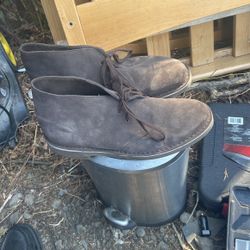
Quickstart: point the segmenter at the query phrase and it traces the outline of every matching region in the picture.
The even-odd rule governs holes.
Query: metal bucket
[[[154,226],[163,224],[171,221],[177,217],[184,209],[186,201],[186,181],[189,153],[189,149],[166,157],[149,160],[123,160],[100,156],[91,158],[83,161],[83,165],[92,179],[99,194],[101,199],[107,207],[104,211],[105,217],[115,226],[122,228],[129,228],[136,225],[145,226]]]

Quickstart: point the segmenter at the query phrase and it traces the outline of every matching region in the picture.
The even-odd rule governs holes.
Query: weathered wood
[[[246,12],[248,13],[239,14],[234,17],[234,44],[233,48],[234,56],[239,56],[244,55],[250,53],[250,12]]]
[[[90,44],[102,47],[106,50],[114,49],[121,46],[133,49],[136,54],[145,54],[148,49],[149,54],[160,55],[170,55],[170,48],[179,49],[190,47],[192,51],[191,58],[180,58],[184,62],[195,66],[191,68],[194,81],[211,76],[215,76],[249,68],[250,68],[250,55],[249,40],[250,34],[249,27],[249,13],[241,14],[250,10],[250,4],[249,0],[224,0],[220,1],[210,0],[185,1],[181,0],[172,1],[164,0],[148,0],[146,5],[144,0],[96,0],[92,1],[84,0],[42,0],[43,4],[52,32],[55,41],[66,39],[70,45],[81,44]],[[219,22],[218,26],[220,29],[213,31],[213,20],[236,14],[234,21],[235,38],[233,49],[229,48],[214,52],[214,40],[219,41],[225,39],[231,39],[230,33],[232,29],[227,29],[224,34],[223,21]],[[191,26],[190,30],[191,40],[185,32],[184,36],[171,36],[170,31],[178,28]],[[236,57],[231,56],[232,50]],[[137,43],[133,42],[139,39],[142,39]]]
[[[249,87],[245,85],[246,86],[241,86],[232,90],[224,90],[220,91],[214,90],[210,92],[210,95],[211,99],[218,100],[218,98],[225,97],[231,97],[235,98],[246,93],[250,91],[250,89]]]
[[[85,39],[84,34],[81,23],[80,22],[76,7],[75,1],[73,0],[54,0],[55,5],[58,11],[58,13],[65,35],[67,39],[68,44],[73,45],[87,44]]]
[[[250,78],[250,72],[246,72],[244,73],[236,74],[234,77],[230,78],[223,78],[223,82],[221,77],[219,77],[216,79],[211,80],[207,81],[198,81],[192,84],[188,89],[188,91],[200,89],[198,90],[209,90],[225,88],[237,87],[249,84]]]
[[[215,59],[214,62],[210,63],[210,64],[193,67],[191,69],[193,77],[193,81],[197,81],[199,80],[208,78],[221,75],[248,69],[250,68],[250,54],[247,55],[239,57],[227,56]]]
[[[170,43],[169,33],[167,31],[166,33],[160,34],[146,38],[147,49],[148,55],[163,56],[171,56]]]
[[[212,21],[207,23],[191,26],[190,29],[191,49],[192,65],[193,66],[197,66],[206,64],[210,63],[214,61],[214,38],[213,23]]]
[[[52,36],[55,43],[59,42],[60,41],[66,40],[66,36],[65,36],[61,21],[60,20],[57,9],[55,5],[54,1],[48,0],[41,0],[41,3],[45,13]]]
[[[232,48],[228,47],[229,48],[226,48],[215,50],[214,57],[214,59],[218,59],[223,57],[232,56]],[[178,59],[183,62],[183,63],[187,65],[191,65],[191,58],[189,57],[186,57]]]
[[[178,49],[189,48],[190,46],[190,38],[188,34],[184,33],[180,33],[180,35],[176,36],[171,36],[172,32],[169,32],[170,42],[170,48],[180,50]],[[228,32],[233,29],[231,29],[232,22],[226,22],[225,24],[223,19],[223,25],[220,26],[221,29],[215,30],[214,33],[214,38],[215,42],[226,41],[227,41],[232,37],[232,33]],[[133,54],[138,55],[146,55],[147,53],[147,46],[146,39],[141,39],[141,40],[119,47],[120,48],[131,50],[133,51]]]
[[[106,0],[104,1],[96,1],[83,4],[77,6],[77,10],[81,23],[84,28],[85,39],[88,44],[99,46],[107,50],[115,48],[139,39],[151,36],[160,32],[171,30],[195,21],[199,20],[200,23],[205,22],[209,19],[217,18],[225,16],[229,13],[238,8],[243,12],[250,8],[249,0],[223,0],[219,1],[215,0],[206,1],[202,0],[185,0],[187,1],[179,0],[172,1],[160,0],[147,0],[146,5],[144,0]]]

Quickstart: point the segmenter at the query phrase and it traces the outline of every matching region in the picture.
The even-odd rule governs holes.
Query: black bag
[[[17,69],[13,55],[6,41],[0,32],[0,151],[7,145],[11,146],[13,147],[16,143],[16,132],[19,124],[23,122],[28,116],[28,111],[23,98],[15,73]]]

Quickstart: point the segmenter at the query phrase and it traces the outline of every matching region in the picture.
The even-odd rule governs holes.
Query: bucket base
[[[104,211],[105,217],[110,221],[113,226],[124,229],[128,227],[131,228],[136,225],[139,226],[159,226],[171,222],[178,217],[185,208],[187,191],[186,186],[186,182],[188,163],[189,149],[184,150],[186,151],[181,152],[169,161],[152,168],[144,169],[140,166],[136,169],[126,170],[126,168],[118,169],[117,166],[113,168],[105,165],[88,160],[83,161],[83,165],[93,181],[99,196],[103,203],[107,207]]]

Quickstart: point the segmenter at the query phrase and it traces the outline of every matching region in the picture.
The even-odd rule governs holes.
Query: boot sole
[[[140,155],[128,154],[117,151],[105,150],[85,148],[81,149],[65,148],[66,147],[57,146],[51,143],[47,140],[48,144],[52,150],[54,152],[60,155],[61,155],[74,158],[83,159],[84,159],[95,156],[100,156],[98,155],[104,156],[122,159],[127,159],[144,160],[158,158],[166,156],[183,150],[191,146],[202,139],[202,138],[206,136],[213,126],[214,122],[212,112],[210,112],[212,118],[210,123],[204,131],[198,136],[192,140],[186,143],[167,152],[147,155]]]
[[[27,241],[27,243],[31,241],[36,248],[33,249],[39,250],[43,250],[43,249],[42,245],[41,240],[36,230],[31,227],[30,225],[26,224],[17,224],[10,228],[10,229],[7,233],[11,231],[14,230],[16,230],[22,233],[25,237]],[[6,233],[6,235],[3,240],[2,244],[0,248],[2,250],[4,250],[5,237],[8,235]]]
[[[189,73],[189,77],[188,81],[173,92],[166,94],[166,93],[159,96],[155,96],[155,97],[164,98],[175,97],[182,93],[190,86],[192,82],[192,78],[191,69],[189,68],[187,68]]]

